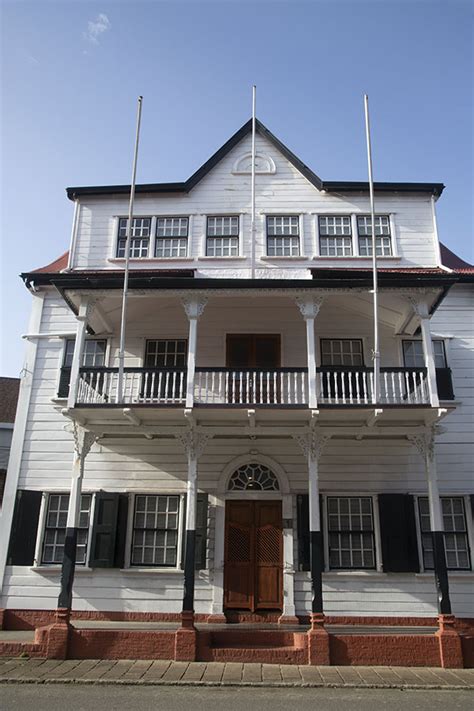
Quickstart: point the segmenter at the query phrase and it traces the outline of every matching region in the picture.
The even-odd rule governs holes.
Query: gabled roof
[[[61,256],[57,258],[52,262],[38,269],[32,270],[33,273],[56,273],[60,272],[66,268],[68,264],[69,254],[69,250],[64,252]]]
[[[165,193],[188,192],[248,134],[252,132],[252,120],[250,119],[207,161],[192,175],[185,182],[138,184],[135,189],[136,193]],[[262,122],[256,119],[256,131],[270,141],[274,147],[284,155],[293,166],[319,190],[324,190],[328,192],[339,192],[356,191],[368,192],[369,188],[368,182],[350,181],[324,181],[305,164],[266,127]],[[428,192],[436,196],[440,196],[444,188],[443,183],[409,183],[375,182],[374,187],[376,191]],[[110,185],[106,186],[94,186],[68,187],[66,191],[69,199],[73,200],[81,196],[128,194],[130,190],[130,185]]]
[[[440,243],[440,249],[442,264],[458,273],[465,274],[474,274],[474,266],[468,263],[453,252],[442,243]]]

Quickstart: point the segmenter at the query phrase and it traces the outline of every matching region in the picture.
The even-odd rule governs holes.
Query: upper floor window
[[[267,228],[267,256],[298,256],[300,253],[299,238],[299,220],[298,216],[267,216],[266,220]]]
[[[132,258],[143,258],[148,256],[149,252],[149,246],[151,230],[151,217],[134,217],[130,237],[130,252],[129,256]],[[128,218],[119,218],[117,249],[117,257],[125,257],[125,251],[127,232]]]
[[[425,361],[422,341],[418,340],[403,340],[403,354],[405,367],[425,367]],[[442,340],[432,340],[436,368],[446,368],[446,359],[444,341]]]
[[[446,562],[448,569],[470,569],[470,556],[464,502],[463,497],[441,497],[441,501],[444,530],[444,537]],[[424,570],[434,569],[434,555],[430,521],[429,504],[427,497],[418,497],[420,527]]]
[[[324,366],[363,366],[363,351],[361,339],[321,339],[321,364]]]
[[[84,343],[82,362],[82,367],[88,367],[104,366],[106,353],[107,341],[104,339],[86,339]],[[68,397],[72,363],[73,359],[75,344],[75,339],[67,339],[65,346],[58,391],[58,397]]]
[[[375,216],[376,256],[390,256],[392,253],[390,226],[390,221],[388,216],[380,216]],[[372,256],[372,225],[370,216],[357,216],[359,251],[360,256]]]
[[[178,258],[187,256],[188,232],[188,224],[189,222],[187,217],[158,217],[156,223],[156,233],[155,256],[163,258]]]
[[[340,257],[352,255],[352,237],[351,220],[350,216],[319,216],[319,223],[320,249],[320,256],[333,256]]]
[[[183,368],[186,366],[187,350],[187,341],[184,339],[174,339],[170,340],[161,339],[159,340],[147,340],[146,344],[145,361],[145,368],[151,368],[166,367],[173,368]]]
[[[207,218],[206,256],[217,257],[239,256],[239,216],[216,216]]]

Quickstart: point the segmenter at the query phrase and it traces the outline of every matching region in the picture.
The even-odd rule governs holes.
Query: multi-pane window
[[[42,564],[61,564],[63,559],[69,498],[69,494],[49,494],[48,499],[46,518],[43,541]],[[85,564],[86,558],[89,528],[90,519],[91,495],[85,494],[81,498],[77,537],[76,562],[80,564]]]
[[[462,497],[441,497],[441,501],[444,531],[444,539],[447,568],[452,569],[470,569],[470,558],[464,501]],[[428,570],[434,568],[434,559],[428,497],[418,497],[418,503],[424,568]]]
[[[217,257],[239,256],[239,216],[216,216],[207,218],[206,256]]]
[[[300,254],[299,237],[299,216],[267,216],[266,220],[267,228],[267,256],[297,256]]]
[[[163,258],[182,257],[187,257],[188,229],[188,217],[158,217],[156,224],[156,233],[155,256]]]
[[[84,343],[82,363],[82,367],[87,367],[104,366],[106,353],[107,341],[104,339],[86,339]],[[67,397],[69,392],[70,377],[75,345],[75,339],[67,339],[64,352],[63,365],[61,369],[60,381],[58,391],[58,397]]]
[[[390,225],[390,221],[388,216],[375,216],[376,256],[388,256],[392,255]],[[372,256],[372,225],[370,216],[357,216],[359,251],[360,256]]]
[[[363,366],[363,356],[362,341],[359,339],[321,339],[321,364],[324,366]]]
[[[327,497],[327,505],[329,552],[329,568],[334,569],[354,568],[363,569],[375,569],[375,548],[372,497]]]
[[[151,230],[151,217],[134,217],[130,237],[130,247],[129,256],[132,258],[140,258],[147,257],[149,253],[149,246]],[[125,257],[125,251],[127,232],[128,218],[119,218],[117,249],[117,257]]]
[[[405,367],[425,367],[425,363],[422,340],[403,340],[403,351]],[[432,340],[436,368],[446,368],[446,358],[444,342],[443,340]]]
[[[149,340],[146,342],[145,363],[145,368],[157,368],[161,367],[178,368],[186,367],[187,347],[187,341],[184,339],[175,339],[169,340],[161,339],[159,340]]]
[[[178,533],[180,497],[175,495],[136,495],[135,504],[131,561],[132,565],[176,567],[178,556]]]
[[[319,216],[319,223],[320,249],[320,256],[352,256],[352,237],[351,220],[350,216]]]
[[[183,339],[174,339],[170,340],[161,339],[146,341],[145,362],[145,368],[172,369],[179,369],[180,373],[175,371],[164,373],[145,373],[142,380],[141,397],[146,398],[160,398],[176,400],[180,400],[184,398],[185,378],[185,372],[187,357],[187,341]]]

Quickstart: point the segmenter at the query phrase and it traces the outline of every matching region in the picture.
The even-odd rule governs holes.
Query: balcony
[[[276,368],[271,370],[254,368],[197,367],[194,381],[194,406],[222,407],[270,407],[275,408],[308,407],[308,372],[306,368]],[[121,405],[185,406],[187,374],[185,369],[162,368],[124,368],[124,396]],[[373,406],[373,371],[364,367],[319,367],[316,372],[318,399],[318,406],[339,407]],[[430,406],[426,368],[399,368],[381,368],[379,405],[390,406]],[[80,375],[76,406],[113,406],[118,404],[117,399],[118,368],[96,367],[85,367],[80,369]]]

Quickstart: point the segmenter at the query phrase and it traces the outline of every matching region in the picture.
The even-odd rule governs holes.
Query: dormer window
[[[178,258],[187,256],[188,232],[188,225],[189,221],[187,217],[158,217],[156,221],[156,233],[155,256],[163,258]]]
[[[151,230],[151,217],[135,217],[133,220],[130,238],[130,258],[143,258],[148,256],[149,252],[149,246]],[[120,218],[118,230],[117,253],[117,258],[124,258],[126,242],[128,218]]]
[[[267,226],[267,256],[299,256],[300,252],[299,239],[299,216],[267,216],[266,220]]]
[[[320,249],[320,256],[332,256],[337,257],[352,256],[352,241],[351,216],[319,216],[319,223]]]
[[[377,256],[392,256],[390,224],[389,216],[380,215],[375,217],[376,253]],[[372,229],[370,216],[358,216],[357,219],[359,246],[359,252],[360,256],[372,256]]]
[[[239,255],[239,216],[215,216],[207,218],[206,255],[214,257],[230,257]]]

